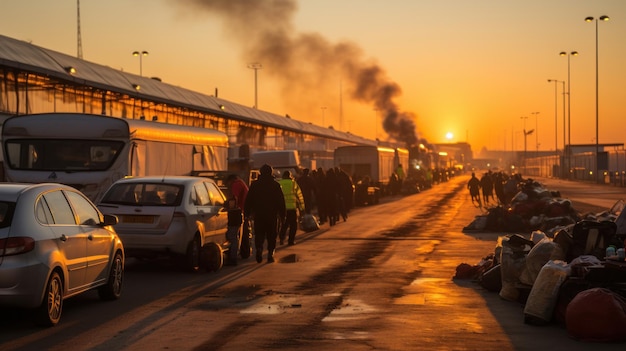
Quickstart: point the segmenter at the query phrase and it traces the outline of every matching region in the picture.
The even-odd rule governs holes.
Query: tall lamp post
[[[526,170],[526,164],[527,152],[527,148],[526,135],[527,137],[526,130],[526,121],[528,117],[526,116],[521,116],[520,119],[522,119],[523,123],[523,127],[524,143],[523,163],[524,173]]]
[[[558,106],[557,108],[558,100],[558,94],[557,83],[562,83],[563,105],[563,160],[565,159],[566,137],[566,129],[565,106],[565,81],[561,81],[552,79],[548,79],[548,83],[555,82],[555,154],[558,155]],[[561,176],[565,178],[565,165],[562,168]]]
[[[142,76],[142,57],[144,56],[148,56],[149,53],[146,51],[135,51],[131,54],[134,56],[139,57],[139,61],[140,65],[139,64],[140,70],[140,76]]]
[[[247,66],[247,67],[254,70],[254,91],[255,97],[254,108],[258,110],[258,82],[257,77],[258,79],[257,71],[263,67],[260,63],[252,63]]]
[[[535,116],[536,127],[535,127],[536,145],[536,155],[538,158],[538,150],[539,146],[538,137],[538,114],[541,112],[531,112],[531,114]]]
[[[567,92],[567,97],[568,105],[567,109],[568,113],[567,122],[567,157],[568,175],[568,179],[570,174],[569,170],[571,167],[571,84],[570,71],[571,73],[570,64],[570,56],[578,56],[578,51],[571,51],[570,53],[564,52],[560,52],[559,56],[567,56],[568,68],[567,81],[568,85]],[[565,141],[564,139],[564,153],[565,151]],[[566,94],[564,90],[564,100]]]
[[[599,168],[598,162],[599,150],[599,110],[598,103],[599,97],[598,64],[598,21],[608,21],[610,17],[603,15],[596,19],[593,17],[586,17],[585,20],[587,22],[591,22],[595,21],[595,29],[596,37],[595,35],[596,43],[596,125],[595,148],[595,173],[594,177],[597,183],[599,180],[599,174],[598,176]]]
[[[555,154],[558,154],[558,90],[557,83],[562,83],[563,85],[563,94],[565,93],[564,88],[565,81],[561,81],[552,79],[548,79],[548,83],[555,82],[554,87],[555,107],[554,111],[555,123]],[[563,134],[564,132],[564,143],[565,141],[565,110],[564,111],[564,120],[563,118],[564,129]],[[565,109],[565,103],[565,98],[563,98],[563,109]]]

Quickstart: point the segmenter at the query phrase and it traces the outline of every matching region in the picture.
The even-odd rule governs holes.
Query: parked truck
[[[350,174],[355,184],[355,204],[359,205],[370,204],[375,204],[379,202],[380,197],[389,192],[388,186],[393,174],[401,164],[405,171],[409,161],[408,150],[400,148],[391,148],[387,147],[364,145],[366,146],[345,146],[337,148],[334,153],[335,165]]]
[[[258,151],[251,154],[250,159],[251,170],[258,170],[263,164],[267,164],[273,167],[275,173],[274,176],[280,178],[285,170],[289,170],[295,178],[301,173],[302,168],[298,151],[296,150],[271,150],[269,151]]]
[[[47,113],[11,117],[4,122],[2,133],[5,175],[8,181],[33,183],[46,182],[57,182],[73,186],[96,202],[106,189],[115,181],[126,176],[168,175],[196,175],[202,172],[227,170],[228,138],[226,134],[216,130],[176,125],[159,122],[119,118],[99,115],[64,113]]]

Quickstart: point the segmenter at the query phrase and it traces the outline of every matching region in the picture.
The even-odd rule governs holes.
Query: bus
[[[14,116],[7,119],[3,125],[2,136],[5,176],[7,181],[31,183],[52,182],[70,185],[82,192],[96,203],[108,187],[118,179],[129,176],[182,175],[196,175],[202,172],[228,171],[228,138],[226,134],[216,130],[170,124],[154,121],[128,119],[99,115],[71,113],[46,113]]]

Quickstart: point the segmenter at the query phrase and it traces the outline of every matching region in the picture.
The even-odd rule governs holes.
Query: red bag
[[[567,307],[565,319],[568,334],[575,339],[588,342],[616,342],[626,340],[626,301],[619,295],[608,289],[600,288],[593,288],[581,292],[577,294]]]

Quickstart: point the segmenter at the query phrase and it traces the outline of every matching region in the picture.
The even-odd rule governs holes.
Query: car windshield
[[[130,205],[167,206],[178,206],[181,201],[183,190],[183,186],[174,184],[154,183],[121,183],[114,184],[104,196],[101,203],[106,203]]]

